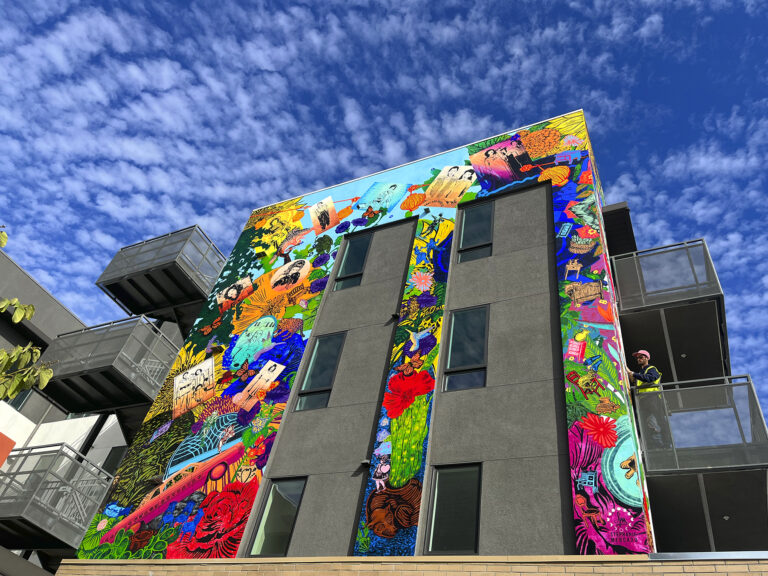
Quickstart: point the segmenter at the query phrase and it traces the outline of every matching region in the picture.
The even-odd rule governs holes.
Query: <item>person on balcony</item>
[[[627,366],[630,382],[638,386],[638,392],[643,392],[660,391],[659,386],[649,386],[649,384],[659,384],[661,380],[661,374],[655,366],[650,365],[650,353],[646,350],[640,350],[632,354],[640,368],[640,371],[634,372]]]
[[[655,366],[650,365],[650,353],[646,350],[639,350],[632,354],[640,368],[638,372],[633,371],[627,366],[628,377],[636,392],[643,395],[637,398],[638,405],[645,416],[645,426],[640,426],[646,434],[647,447],[651,449],[667,449],[671,447],[671,437],[666,418],[663,400],[661,394],[661,374]]]

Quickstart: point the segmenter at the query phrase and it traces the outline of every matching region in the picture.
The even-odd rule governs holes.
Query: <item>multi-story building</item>
[[[65,562],[63,574],[99,573],[104,560],[276,557],[481,555],[499,557],[530,555],[630,554],[764,550],[768,532],[766,485],[768,435],[750,378],[730,375],[722,292],[704,240],[638,252],[626,204],[605,206],[583,114],[578,111],[393,169],[254,210],[119,469],[113,486],[79,546],[80,561]],[[637,349],[645,350],[662,373],[662,383],[632,392],[626,366]],[[138,575],[158,568],[144,563],[127,570]]]
[[[0,433],[13,448],[0,469],[0,573],[22,574],[34,569],[32,565],[22,563],[7,550],[15,550],[35,564],[54,571],[62,557],[72,557],[110,485],[117,467],[157,392],[179,348],[223,264],[224,258],[200,228],[193,227],[121,249],[96,283],[132,317],[89,328],[0,250],[0,296],[18,298],[37,309],[32,319],[13,324],[9,312],[0,317],[0,347],[7,348],[31,342],[45,351],[41,360],[51,364],[56,375],[43,391],[32,389],[7,402],[0,402]]]

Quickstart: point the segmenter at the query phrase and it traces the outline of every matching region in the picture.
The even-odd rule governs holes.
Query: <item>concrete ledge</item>
[[[423,576],[482,576],[487,573],[497,572],[509,576],[523,576],[534,573],[545,573],[575,576],[586,574],[619,574],[628,576],[634,574],[768,574],[768,560],[747,559],[748,553],[743,558],[723,559],[708,558],[683,560],[664,560],[652,559],[647,555],[619,556],[449,556],[387,557],[359,558],[355,557],[249,558],[205,560],[65,560],[57,573],[62,576],[171,576],[186,574],[197,576],[245,576],[249,574],[263,576],[397,576],[401,574],[413,576],[417,573]]]

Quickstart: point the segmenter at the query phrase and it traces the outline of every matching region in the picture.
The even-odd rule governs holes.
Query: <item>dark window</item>
[[[345,338],[345,332],[317,337],[307,371],[300,389],[296,410],[304,410],[316,408],[323,408],[327,405]]]
[[[270,490],[257,532],[252,551],[252,555],[263,556],[286,556],[297,514],[306,482],[306,478],[291,478],[293,479],[272,480]]]
[[[450,328],[448,350],[448,357],[445,370],[444,387],[446,391],[480,387],[485,386],[488,318],[488,306],[477,307],[453,311],[450,318]]]
[[[110,474],[114,475],[116,472],[128,448],[128,447],[124,445],[122,446],[116,446],[111,448],[102,466],[101,467]]]
[[[460,239],[458,250],[458,262],[464,262],[490,256],[492,252],[493,224],[493,202],[483,202],[468,206],[462,210],[462,221]]]
[[[428,552],[435,553],[470,554],[477,553],[478,535],[478,521],[480,505],[480,484],[481,477],[479,464],[439,467],[435,469],[435,483],[430,535]]]
[[[339,290],[350,287],[360,285],[367,255],[372,235],[371,233],[348,236],[341,264],[335,280],[334,290]]]

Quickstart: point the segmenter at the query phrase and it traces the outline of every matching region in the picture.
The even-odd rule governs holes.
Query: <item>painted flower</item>
[[[330,254],[324,253],[318,256],[313,260],[312,265],[313,267],[318,268],[325,265],[330,259]]]
[[[357,218],[352,220],[352,224],[355,226],[364,226],[368,223],[368,219],[364,217],[362,218]]]
[[[590,413],[581,420],[581,426],[593,440],[599,444],[604,448],[609,448],[615,446],[617,441],[616,422],[610,418]]]
[[[331,256],[332,258],[336,258],[337,254],[338,254],[338,250],[336,250],[332,252]]]
[[[561,141],[565,146],[572,147],[576,147],[583,143],[583,140],[574,135],[568,135]]]
[[[407,377],[400,373],[395,375],[388,381],[388,389],[384,396],[382,405],[386,410],[389,418],[397,418],[414,402],[417,396],[426,394],[434,390],[435,382],[433,377],[427,371],[417,372]]]
[[[432,285],[433,281],[433,274],[430,272],[424,272],[420,270],[415,270],[411,277],[410,281],[417,289],[423,292],[429,291]]]
[[[322,291],[325,289],[328,282],[328,276],[317,279],[311,282],[310,287],[310,293],[317,293]]]
[[[349,221],[344,221],[346,222],[341,222],[335,229],[335,233],[340,234],[345,232],[349,229],[351,225]]]
[[[109,521],[105,518],[100,521],[97,525],[97,530],[100,531],[104,530],[107,526]]]
[[[299,306],[305,309],[307,309],[308,305],[308,301],[305,299],[300,299],[298,305],[299,303]]]
[[[235,481],[229,484],[221,492],[211,491],[200,506],[204,513],[196,528],[192,539],[182,542],[178,540],[168,546],[168,558],[235,558],[259,483],[251,481],[247,484]]]

